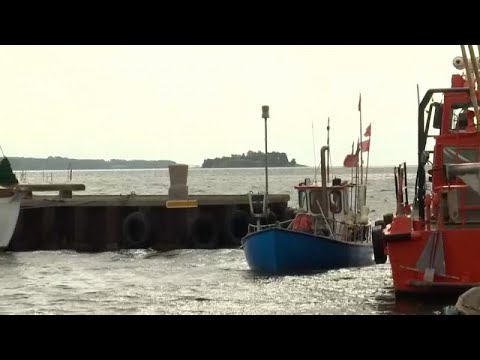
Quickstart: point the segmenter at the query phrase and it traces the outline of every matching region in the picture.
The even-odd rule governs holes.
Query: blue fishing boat
[[[367,266],[374,264],[372,247],[368,240],[361,242],[345,241],[328,236],[310,234],[292,230],[272,227],[258,232],[251,233],[244,238],[244,250],[246,259],[249,266],[253,271],[273,274],[284,273],[291,273],[349,267]]]
[[[338,268],[367,266],[375,264],[372,243],[372,225],[368,218],[369,209],[365,206],[366,184],[352,184],[337,178],[333,179],[332,183],[327,185],[324,161],[324,154],[328,147],[324,146],[321,153],[322,185],[313,184],[307,179],[294,188],[297,190],[299,204],[294,219],[281,223],[263,225],[259,223],[251,225],[249,233],[242,239],[243,250],[249,267],[256,272],[279,274],[334,269]],[[256,215],[259,219],[262,212],[258,211]],[[376,231],[382,231],[379,225]],[[352,199],[354,207],[350,207]],[[266,208],[266,201],[262,204]],[[251,209],[255,208],[253,203]]]
[[[345,158],[344,166],[352,169],[352,178],[350,182],[335,178],[327,184],[327,167],[325,163],[325,152],[329,150],[329,146],[323,146],[321,150],[321,184],[313,183],[308,179],[296,186],[299,206],[293,218],[282,223],[262,224],[261,219],[268,219],[268,191],[263,194],[250,195],[250,212],[257,220],[256,224],[251,224],[248,234],[241,240],[246,260],[251,270],[263,273],[276,274],[295,273],[351,267],[359,267],[372,265],[383,260],[375,259],[372,238],[381,237],[381,225],[375,226],[368,219],[369,209],[366,205],[367,174],[364,183],[362,175],[358,176],[359,164],[359,152],[369,150],[369,140],[357,143],[357,151],[350,154]],[[364,136],[370,136],[370,125]],[[354,178],[353,168],[357,170]]]

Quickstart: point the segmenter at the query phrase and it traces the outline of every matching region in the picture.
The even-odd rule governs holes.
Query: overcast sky
[[[38,157],[57,156],[98,159],[164,159],[200,166],[204,159],[244,153],[250,150],[264,150],[264,123],[261,117],[261,105],[269,105],[268,137],[269,151],[285,152],[299,163],[314,166],[312,122],[318,161],[320,148],[326,141],[327,117],[331,118],[331,144],[333,165],[341,165],[352,144],[359,136],[358,99],[362,92],[363,129],[372,122],[370,165],[390,165],[405,161],[413,164],[416,160],[417,82],[422,96],[428,88],[449,87],[451,74],[459,72],[452,66],[453,57],[461,55],[460,46],[237,46],[0,46],[0,116],[2,128],[0,142],[7,156],[25,156]]]

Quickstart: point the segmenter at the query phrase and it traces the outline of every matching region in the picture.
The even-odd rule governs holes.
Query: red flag
[[[370,137],[371,135],[371,123],[366,129],[364,136],[366,137]]]
[[[348,154],[344,160],[344,164],[343,162],[344,167],[350,168],[355,167],[358,165],[358,154]]]
[[[361,151],[364,152],[368,152],[370,147],[370,139],[366,140],[360,143]]]

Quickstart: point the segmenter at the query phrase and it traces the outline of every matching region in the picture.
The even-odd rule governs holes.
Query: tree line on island
[[[246,168],[265,167],[265,154],[261,151],[254,152],[249,150],[246,154],[244,153],[240,155],[234,154],[228,157],[224,157],[212,159],[205,159],[202,165],[202,168]],[[285,152],[268,152],[268,167],[296,167],[305,166],[297,164],[294,158],[289,162],[288,157]]]
[[[32,170],[66,170],[70,169],[77,170],[124,169],[139,169],[168,168],[168,166],[176,164],[176,161],[166,160],[129,160],[113,159],[109,160],[97,159],[75,159],[57,156],[50,156],[46,158],[20,157],[7,157],[11,165],[11,169],[15,171]],[[261,151],[250,151],[240,155],[233,154],[229,157],[225,157],[212,159],[205,159],[201,167],[204,168],[252,168],[265,166],[265,153]],[[282,152],[268,152],[268,167],[303,167],[304,165],[298,165],[293,157],[290,162],[288,156]]]
[[[76,169],[80,170],[111,169],[138,169],[161,168],[166,168],[170,165],[177,164],[173,161],[167,160],[130,160],[112,159],[107,161],[102,159],[73,159],[61,157],[36,158],[24,157],[10,157],[8,156],[12,169],[16,171],[29,170],[59,170]]]

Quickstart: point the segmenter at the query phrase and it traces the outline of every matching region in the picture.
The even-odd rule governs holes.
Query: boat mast
[[[358,139],[362,139],[362,120],[361,101],[361,94],[360,92],[358,108],[359,114],[360,132],[360,138]],[[361,148],[360,151],[360,183],[363,184],[363,152]]]
[[[466,70],[465,72],[470,90],[470,95],[473,107],[474,107],[474,112],[478,122],[480,118],[477,99],[475,88],[474,80],[472,78],[472,69],[469,65],[476,66],[474,64],[476,60],[473,51],[473,47],[469,46],[469,50],[471,50],[471,55],[473,52],[473,58],[469,61],[466,53],[465,46],[461,44],[462,55]],[[473,71],[477,78],[477,72]]]
[[[417,84],[417,97],[418,107],[420,104],[420,95],[419,84]]]
[[[312,120],[312,137],[313,147],[314,165],[314,171],[315,169],[314,176],[314,180],[315,186],[317,183],[317,174],[316,157],[316,150],[315,143],[314,128],[314,124]]]
[[[330,119],[328,116],[327,133],[327,145],[328,149],[327,166],[327,183],[330,183],[330,172],[331,158],[329,138],[330,126]]]
[[[474,49],[472,45],[468,45],[473,71],[476,79],[477,85],[477,89],[480,89],[480,82],[478,65],[477,60]]]
[[[356,216],[358,208],[358,200],[357,202],[359,192],[358,191],[358,186],[359,170],[358,157],[357,160],[357,164],[355,172],[355,189],[354,210],[355,216]],[[357,151],[359,150],[360,142],[359,138],[357,141]],[[361,153],[361,148],[360,151]]]
[[[267,138],[267,120],[269,117],[269,106],[262,106],[262,117],[264,118],[265,122],[265,195],[268,196],[268,159]]]
[[[353,188],[354,187],[350,188],[350,209],[352,209],[353,201]],[[352,166],[351,171],[351,184],[355,183],[354,182],[354,169]],[[351,153],[353,156],[354,152],[354,140],[352,143],[352,148]]]

